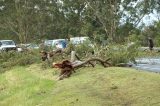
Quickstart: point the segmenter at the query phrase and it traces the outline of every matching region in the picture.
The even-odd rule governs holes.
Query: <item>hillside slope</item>
[[[151,73],[142,71],[138,71],[133,69],[112,67],[108,68],[105,68],[98,66],[95,68],[81,68],[69,78],[61,81],[55,81],[58,73],[53,69],[41,70],[39,65],[34,64],[29,67],[16,67],[0,75],[0,106],[116,106],[144,106],[149,105],[160,106],[160,75],[155,73]]]

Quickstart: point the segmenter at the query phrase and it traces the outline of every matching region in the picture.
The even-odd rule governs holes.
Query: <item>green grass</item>
[[[55,69],[50,69],[42,70],[39,65],[35,64],[28,67],[16,67],[4,73],[0,74],[0,106],[153,106],[160,106],[160,75],[155,73],[151,73],[142,71],[138,71],[133,69],[112,67],[108,68],[105,68],[98,66],[95,68],[82,68],[78,70],[70,78],[59,81],[55,80],[58,74]]]

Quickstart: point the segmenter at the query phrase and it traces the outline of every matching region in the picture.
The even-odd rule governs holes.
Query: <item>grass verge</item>
[[[119,68],[115,67],[105,68],[98,66],[95,68],[81,68],[69,78],[61,81],[56,81],[57,73],[54,69],[43,70],[39,68],[41,66],[35,64],[28,67],[16,67],[4,73],[0,74],[0,106],[116,106],[144,106],[149,105],[160,106],[160,75],[155,73],[151,73],[127,68]]]

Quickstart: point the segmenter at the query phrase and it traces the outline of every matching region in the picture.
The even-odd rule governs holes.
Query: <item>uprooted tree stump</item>
[[[71,72],[75,72],[75,69],[85,66],[87,64],[91,64],[93,68],[95,65],[91,62],[96,61],[100,62],[103,67],[106,67],[111,66],[111,63],[107,62],[111,59],[110,58],[106,60],[103,60],[99,58],[91,58],[87,60],[82,62],[83,61],[73,62],[72,62],[68,60],[63,61],[60,63],[53,63],[53,67],[55,68],[59,68],[60,70],[60,74],[58,78],[58,80],[62,80],[64,78],[71,77],[69,76],[73,73]]]

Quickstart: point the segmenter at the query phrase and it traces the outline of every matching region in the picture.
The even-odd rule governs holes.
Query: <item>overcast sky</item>
[[[158,12],[157,14],[154,10],[154,13],[148,15],[143,18],[142,21],[143,22],[147,25],[151,25],[154,21],[158,21]],[[160,19],[160,14],[159,17]]]

